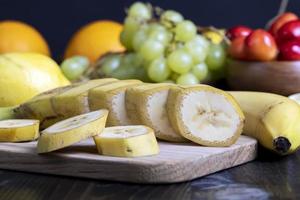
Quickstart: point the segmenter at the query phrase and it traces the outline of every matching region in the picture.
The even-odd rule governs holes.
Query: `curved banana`
[[[275,152],[281,155],[290,154],[298,149],[300,145],[300,108],[298,104],[292,100],[286,97],[270,93],[254,92],[230,92],[240,105],[244,113],[246,118],[244,130],[244,134],[256,138],[262,146]]]

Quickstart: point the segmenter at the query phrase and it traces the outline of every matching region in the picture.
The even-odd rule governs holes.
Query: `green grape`
[[[194,63],[199,63],[204,61],[206,57],[208,52],[208,48],[207,48],[199,43],[195,40],[193,39],[186,43],[185,44],[185,48],[188,53],[192,56]]]
[[[131,33],[135,33],[138,29],[139,30],[140,27],[142,23],[137,19],[132,17],[126,17],[125,21],[124,22],[124,29],[129,32]]]
[[[199,83],[199,81],[195,75],[191,73],[188,73],[180,75],[176,81],[177,84],[184,85],[194,85]]]
[[[89,66],[90,64],[90,63],[87,57],[83,56],[74,56],[65,60],[61,63],[61,67],[62,71],[66,77],[70,80],[75,80],[79,78]]]
[[[135,77],[133,78],[138,79],[144,82],[152,82],[149,77],[147,71],[147,69],[143,67],[138,67],[135,71]]]
[[[163,12],[161,16],[160,15],[160,19],[161,23],[167,27],[171,27],[179,23],[180,22],[182,22],[184,18],[183,17],[181,14],[175,11],[171,10],[166,10],[168,11]]]
[[[120,41],[123,46],[128,50],[132,50],[133,46],[132,48],[132,38],[129,32],[126,32],[126,30],[123,30],[120,35]]]
[[[193,62],[193,60],[190,54],[189,54],[184,50],[183,50],[179,49],[181,50],[176,50],[171,53],[167,58],[167,63],[171,70],[177,73],[182,74],[186,73],[191,69]]]
[[[120,40],[123,46],[125,46],[127,50],[132,50],[133,48],[133,39],[135,35],[136,32],[140,29],[141,23],[140,21],[136,19],[131,17],[127,17],[124,22],[124,28],[120,35]]]
[[[198,64],[194,66],[193,67],[191,72],[197,77],[199,81],[201,81],[205,80],[208,74],[208,68],[206,64],[205,63],[201,63],[199,64]]]
[[[142,28],[136,32],[133,38],[132,43],[133,49],[136,51],[138,51],[143,43],[147,38],[148,37],[147,34],[147,28]]]
[[[120,66],[121,60],[121,55],[111,55],[104,59],[101,65],[101,68],[100,69],[103,74],[107,76],[111,76],[113,71],[114,71]]]
[[[210,43],[204,36],[200,35],[196,35],[192,40],[193,42],[198,44],[199,45],[203,46],[204,48],[208,49],[210,45]]]
[[[188,20],[184,20],[176,25],[175,30],[175,36],[177,40],[182,42],[186,42],[192,39],[196,36],[197,30],[197,28],[194,23]]]
[[[139,53],[145,60],[154,60],[154,59],[159,57],[163,54],[164,50],[164,46],[158,41],[151,39],[147,39],[142,45],[140,48]]]
[[[148,6],[141,2],[135,2],[135,3],[131,5],[128,11],[128,15],[132,17],[141,19],[148,20],[152,18],[152,15],[151,10]]]
[[[141,66],[143,61],[141,57],[142,56],[140,56],[136,53],[128,53],[124,55],[121,61],[121,65],[124,66],[139,67]]]
[[[148,69],[148,75],[151,80],[155,82],[160,82],[164,81],[169,77],[170,73],[170,69],[168,67],[164,58],[159,58],[157,59],[152,61]]]
[[[136,68],[131,66],[120,66],[120,67],[116,69],[116,70],[112,72],[112,77],[123,80],[126,79],[131,79],[135,78]]]
[[[221,45],[211,44],[209,48],[208,54],[205,61],[208,67],[208,69],[214,71],[219,70],[225,65],[226,59],[226,53],[224,49]]]
[[[160,25],[158,26],[150,26],[149,30],[148,31],[148,37],[149,39],[153,39],[158,41],[162,43],[165,46],[169,44],[167,43],[169,43],[171,39],[171,35],[167,30],[166,28]]]

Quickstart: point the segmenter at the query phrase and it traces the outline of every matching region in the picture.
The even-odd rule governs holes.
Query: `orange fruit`
[[[40,33],[33,27],[25,23],[18,21],[8,20],[4,20],[6,21],[0,21],[0,54],[4,53],[17,52],[34,52],[43,54],[49,56],[50,54],[49,48],[47,43],[46,41]]]
[[[111,52],[119,52],[124,51],[124,47],[120,43],[119,37],[123,27],[122,25],[116,22],[107,20],[99,20],[90,23],[84,26],[77,31],[73,36],[67,46],[64,57],[67,58],[76,55],[80,55],[87,56],[90,60],[92,62],[96,61],[99,57],[106,53]]]

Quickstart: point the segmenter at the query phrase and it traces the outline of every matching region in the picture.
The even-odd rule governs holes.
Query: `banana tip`
[[[289,150],[291,146],[291,144],[289,140],[285,137],[278,137],[274,139],[273,142],[274,147],[276,151],[277,152],[281,154],[286,154]]]

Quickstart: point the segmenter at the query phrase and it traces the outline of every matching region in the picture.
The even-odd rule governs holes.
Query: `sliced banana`
[[[126,111],[131,124],[132,125],[137,125],[142,124],[141,120],[140,119],[140,114],[137,108],[137,103],[139,100],[138,98],[137,100],[137,95],[141,92],[139,91],[144,91],[147,89],[155,88],[156,86],[156,84],[155,84],[144,83],[137,86],[131,87],[131,88],[126,90],[125,97]]]
[[[38,141],[37,148],[38,153],[44,153],[49,152],[63,148],[71,145],[87,138],[98,134],[104,129],[108,113],[106,109],[96,111],[80,115],[64,120],[53,125],[43,131]]]
[[[19,120],[15,119],[17,120],[6,120],[0,121],[0,142],[18,142],[31,141],[37,139],[39,136],[39,121],[37,120]]]
[[[89,105],[91,110],[105,109],[109,110],[109,113],[107,121],[107,126],[114,126],[129,125],[130,123],[127,114],[125,104],[125,93],[126,89],[136,85],[142,84],[142,82],[138,80],[124,80],[101,86],[94,88],[89,91]]]
[[[154,129],[156,137],[163,140],[174,142],[183,142],[187,141],[187,139],[175,132],[170,123],[168,117],[166,106],[169,90],[172,87],[176,87],[175,85],[169,84],[154,84],[150,85],[147,85],[130,88],[127,92],[128,96],[127,101],[131,104],[134,109],[135,114],[138,118],[138,123],[148,126]],[[132,112],[130,116],[134,115]]]
[[[100,154],[109,156],[128,157],[134,157],[154,155],[159,153],[159,147],[153,131],[151,128],[140,125],[135,126],[118,126],[106,128],[103,131],[103,132],[96,136],[94,138],[95,143]]]
[[[47,118],[51,118],[56,117],[56,113],[52,105],[51,98],[72,88],[76,86],[77,85],[68,85],[68,86],[56,88],[45,92],[38,95],[34,97],[28,101],[22,104],[17,108],[15,109],[16,113],[19,118],[33,119],[37,119],[41,121],[42,122]]]
[[[205,85],[199,85],[197,86],[170,88],[167,104],[168,115],[171,123],[176,132],[180,134],[184,137],[198,144],[206,146],[228,146],[234,143],[241,134],[244,123],[244,116],[239,106],[231,95],[221,90]]]
[[[80,85],[54,97],[53,97],[52,101],[53,105],[55,111],[59,116],[70,117],[89,112],[90,111],[88,103],[88,92],[89,90],[98,86],[108,84],[117,81],[117,79],[109,78],[105,78],[107,79],[100,79],[92,80]]]

